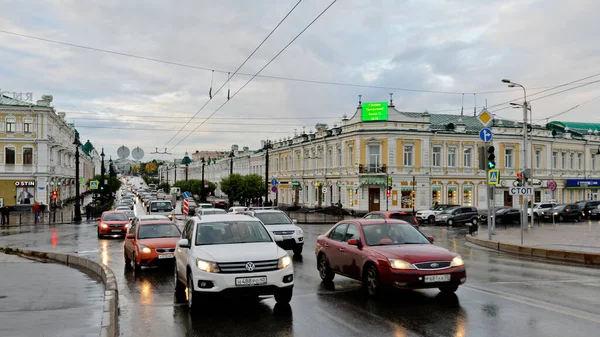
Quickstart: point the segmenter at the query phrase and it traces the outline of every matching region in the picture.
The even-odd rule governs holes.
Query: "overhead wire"
[[[273,57],[255,74],[240,88],[232,95],[231,99],[244,89],[249,83],[278,57],[310,27],[326,12],[338,1],[334,0],[323,10],[302,30],[287,44]],[[222,104],[213,112],[209,116],[203,120],[203,122],[171,148],[169,151],[173,149],[190,136],[194,132],[199,128],[208,120],[213,116],[223,107],[231,100],[227,100]]]

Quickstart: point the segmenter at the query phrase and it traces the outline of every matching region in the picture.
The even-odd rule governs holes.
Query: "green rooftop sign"
[[[370,103],[362,103],[362,121],[388,121],[388,102],[372,102]]]

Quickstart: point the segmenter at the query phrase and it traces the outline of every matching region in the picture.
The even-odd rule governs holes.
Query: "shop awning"
[[[386,184],[386,177],[384,176],[364,176],[359,178],[360,185],[381,185],[385,186]]]

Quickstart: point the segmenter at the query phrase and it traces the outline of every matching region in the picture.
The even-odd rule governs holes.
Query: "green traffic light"
[[[493,162],[489,162],[488,165],[489,169],[494,169],[496,166],[497,165]]]

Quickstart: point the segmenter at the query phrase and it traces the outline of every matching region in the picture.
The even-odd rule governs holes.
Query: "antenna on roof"
[[[464,110],[464,93],[462,93],[461,104],[461,116],[465,115],[463,114]]]
[[[359,98],[359,102],[358,107],[360,108],[362,105],[362,95],[358,95]]]
[[[476,98],[476,93],[474,93],[474,116],[478,115],[477,114],[476,109],[477,109]]]

